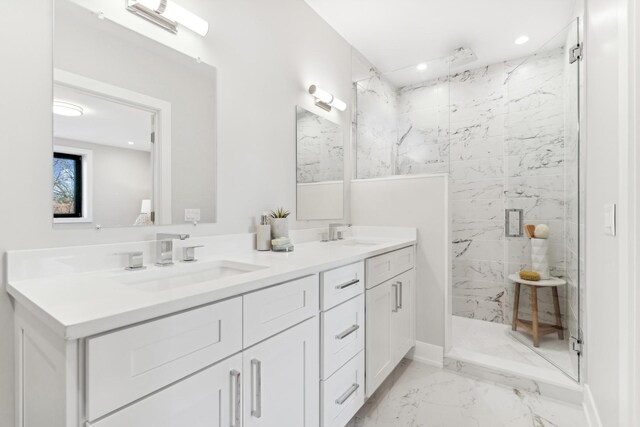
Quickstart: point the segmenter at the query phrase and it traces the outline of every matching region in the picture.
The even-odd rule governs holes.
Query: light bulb
[[[78,117],[83,115],[83,108],[77,105],[65,102],[59,101],[54,100],[53,105],[53,113],[57,115],[69,117]]]
[[[208,33],[209,25],[207,21],[172,1],[167,1],[167,5],[165,10],[161,15],[172,21],[177,22],[180,24],[202,36],[204,36]]]

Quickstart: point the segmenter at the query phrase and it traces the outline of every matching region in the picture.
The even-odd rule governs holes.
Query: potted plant
[[[277,209],[270,212],[270,217],[271,231],[272,239],[275,239],[284,237],[288,237],[288,216],[290,215],[290,211],[288,211],[281,207]]]

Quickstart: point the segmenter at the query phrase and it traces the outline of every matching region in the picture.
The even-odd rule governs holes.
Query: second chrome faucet
[[[156,254],[157,260],[155,265],[160,266],[169,266],[174,264],[173,259],[173,240],[179,239],[180,240],[185,240],[189,238],[189,234],[176,234],[158,233],[156,237]]]

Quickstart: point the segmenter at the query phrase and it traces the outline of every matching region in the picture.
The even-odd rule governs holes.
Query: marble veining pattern
[[[297,112],[297,183],[311,183],[331,181],[342,181],[344,177],[344,148],[342,131],[339,125],[302,108],[298,107]]]
[[[569,39],[565,45],[524,58],[506,61],[479,68],[453,72],[448,76],[396,89],[382,74],[357,83],[357,117],[356,136],[357,178],[366,178],[402,174],[449,172],[450,208],[452,235],[452,302],[454,315],[500,323],[511,323],[513,309],[514,285],[506,277],[530,266],[530,243],[526,237],[504,237],[504,209],[523,209],[525,223],[545,223],[551,228],[550,249],[551,274],[569,278],[569,284],[559,289],[564,327],[577,334],[577,279],[572,278],[578,274],[577,222],[577,177],[578,171],[576,123],[577,87],[575,67],[568,66],[567,47],[574,44]],[[540,321],[555,323],[551,291],[539,293]],[[529,289],[523,286],[520,301],[520,315],[527,320],[531,315]],[[376,134],[370,131],[376,124]]]
[[[410,361],[405,359],[365,404],[347,426],[352,427],[523,427],[583,427],[586,421],[580,407],[543,397],[539,393],[524,391],[517,388],[498,385],[487,381],[481,381],[453,372]]]

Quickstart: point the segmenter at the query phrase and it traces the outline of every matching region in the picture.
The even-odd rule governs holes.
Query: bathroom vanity
[[[343,241],[298,243],[293,254],[261,253],[249,249],[251,235],[190,239],[206,245],[198,262],[157,268],[147,261],[145,270],[124,271],[121,258],[112,254],[140,249],[148,260],[153,254],[154,242],[31,251],[8,252],[9,292],[15,302],[17,426],[113,427],[204,426],[344,426],[415,343],[415,229],[401,229],[396,238],[389,230],[383,237],[351,237]],[[176,254],[189,244],[177,241]],[[222,256],[224,246],[230,254]]]

